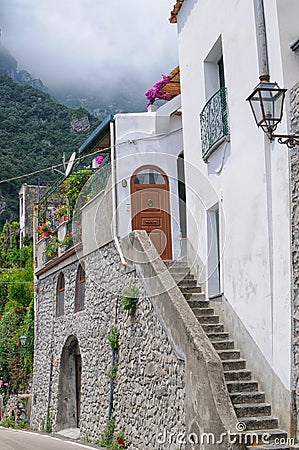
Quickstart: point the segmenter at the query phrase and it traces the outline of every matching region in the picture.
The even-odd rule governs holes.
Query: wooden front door
[[[167,260],[172,258],[171,225],[170,205],[169,196],[169,185],[167,176],[157,168],[150,166],[144,166],[135,173],[131,179],[131,194],[132,216],[132,230],[145,230],[148,234],[151,240],[155,246],[162,259]]]

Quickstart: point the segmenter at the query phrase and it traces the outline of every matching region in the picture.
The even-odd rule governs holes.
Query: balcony
[[[105,154],[101,166],[97,169],[88,169],[82,168],[74,172],[65,179],[61,179],[46,191],[39,203],[38,208],[38,224],[37,228],[38,238],[36,244],[36,268],[39,270],[46,266],[52,266],[72,255],[78,250],[82,248],[82,226],[85,225],[86,234],[92,234],[93,226],[92,220],[96,213],[99,209],[100,204],[104,202],[103,197],[107,196],[106,202],[111,198],[106,194],[107,186],[111,171],[110,154]],[[93,216],[90,220],[90,210],[93,211]],[[97,220],[103,216],[103,210]],[[83,217],[83,210],[87,219]],[[97,228],[101,228],[97,222]],[[108,211],[107,205],[105,210]]]
[[[210,154],[214,152],[224,140],[229,140],[228,110],[227,103],[227,91],[225,87],[219,89],[210,99],[206,104],[200,115],[201,136],[202,146],[202,156],[204,161],[206,162]]]

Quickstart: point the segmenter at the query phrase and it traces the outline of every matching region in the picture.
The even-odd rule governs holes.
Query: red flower
[[[14,313],[18,312],[17,311],[17,308],[14,308]]]
[[[0,319],[2,319],[2,317],[4,316],[0,315]]]
[[[123,438],[121,437],[117,437],[116,440],[119,445],[123,448],[125,448],[125,443]]]
[[[23,309],[19,308],[16,310],[21,313],[23,311],[21,310]]]

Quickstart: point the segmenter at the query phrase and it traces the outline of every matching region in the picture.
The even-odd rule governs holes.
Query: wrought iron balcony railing
[[[227,98],[227,92],[225,87],[222,87],[212,96],[203,109],[200,115],[202,150],[203,159],[206,160],[208,156],[219,141],[223,138],[229,135],[228,115]]]

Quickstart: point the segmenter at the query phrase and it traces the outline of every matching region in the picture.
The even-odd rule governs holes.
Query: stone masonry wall
[[[32,416],[31,425],[36,429],[42,429],[47,422],[48,403],[53,431],[59,429],[57,422],[57,414],[60,359],[65,342],[69,336],[77,336],[82,359],[82,374],[80,428],[81,437],[90,441],[99,440],[106,425],[109,405],[110,381],[107,374],[111,364],[111,349],[107,341],[107,335],[116,322],[120,335],[120,347],[117,360],[118,368],[115,382],[114,403],[114,414],[116,421],[116,432],[123,430],[129,449],[178,449],[178,445],[157,444],[156,436],[166,430],[177,434],[185,431],[185,366],[183,361],[177,359],[164,331],[156,316],[152,305],[134,271],[129,272],[122,267],[114,245],[110,244],[83,258],[86,276],[85,310],[74,313],[74,303],[77,262],[67,266],[62,270],[65,276],[65,315],[55,318],[56,289],[59,272],[54,273],[40,280],[37,285],[36,308],[36,334]],[[117,298],[126,286],[137,286],[141,295],[135,318],[131,318],[120,308],[116,308]]]
[[[299,148],[298,146],[290,150],[291,171],[291,192],[292,236],[292,260],[293,282],[294,315],[294,342],[295,386],[295,414],[297,417],[297,437],[299,437],[298,427],[299,421]],[[291,131],[299,136],[299,82],[293,88],[290,93]]]

